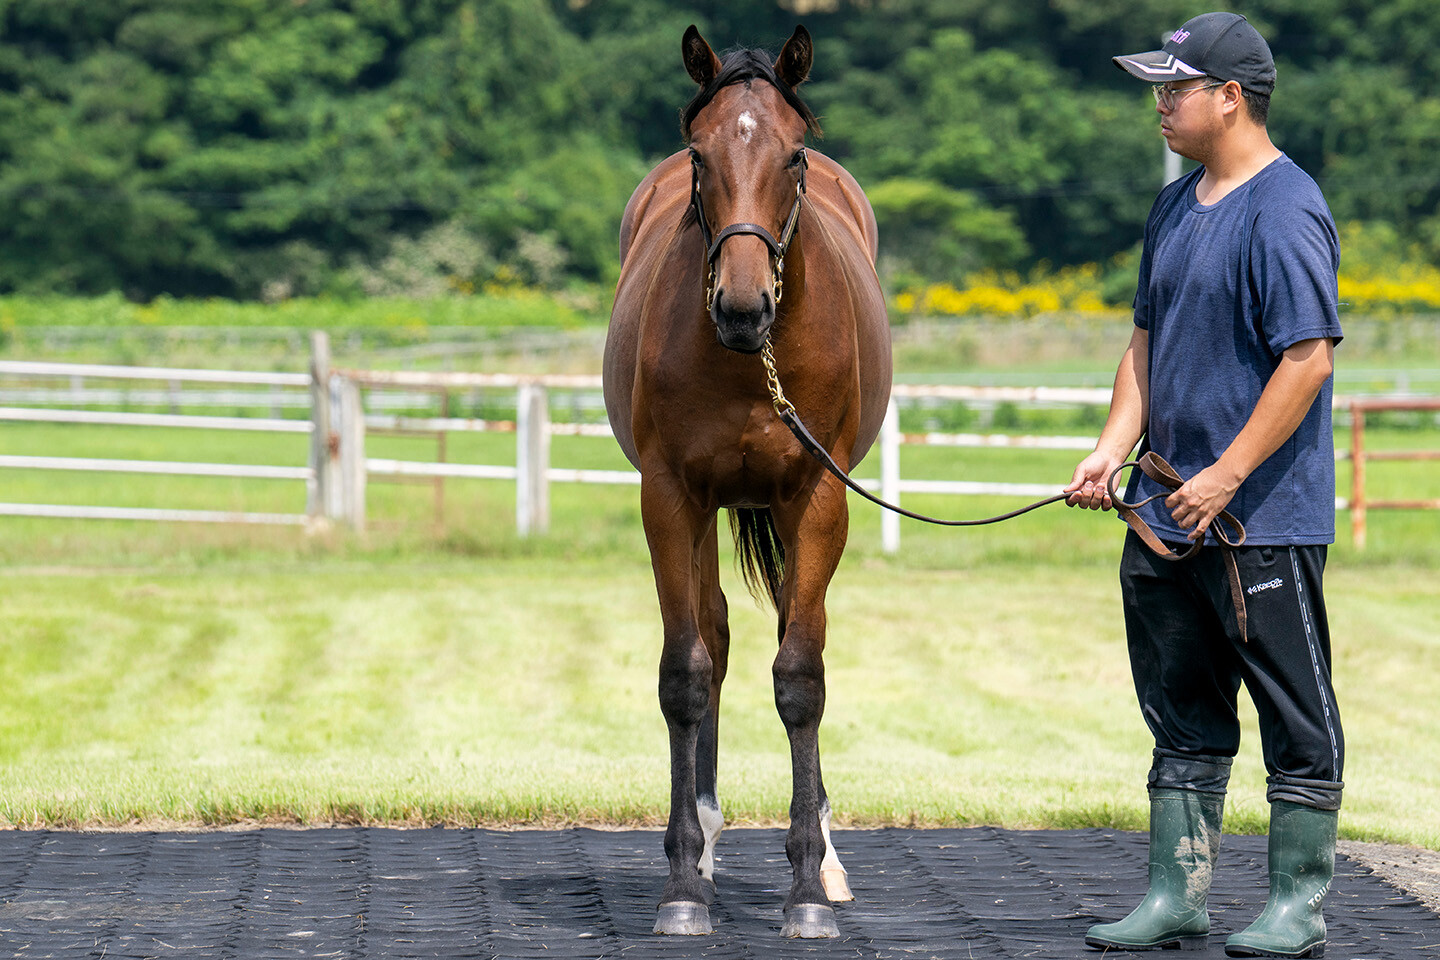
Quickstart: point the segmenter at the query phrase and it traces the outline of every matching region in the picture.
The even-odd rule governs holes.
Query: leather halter
[[[778,239],[760,224],[745,222],[728,225],[712,236],[699,187],[700,162],[695,153],[691,153],[692,167],[691,203],[700,227],[706,248],[707,277],[705,295],[707,310],[713,310],[715,291],[715,265],[725,240],[738,235],[752,235],[761,238],[770,250],[773,300],[778,306],[783,294],[784,257],[798,229],[800,213],[806,191],[806,171],[808,167],[808,155],[802,147],[799,152],[801,168],[794,201]]]

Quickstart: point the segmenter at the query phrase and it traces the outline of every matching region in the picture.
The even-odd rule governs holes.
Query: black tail
[[[768,509],[729,509],[730,525],[738,553],[737,561],[750,593],[758,600],[767,594],[778,612],[780,605],[780,592],[784,574],[784,548],[777,535],[772,516]]]

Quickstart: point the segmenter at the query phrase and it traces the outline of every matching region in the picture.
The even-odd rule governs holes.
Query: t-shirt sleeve
[[[1339,263],[1339,244],[1335,225],[1317,189],[1312,196],[1273,192],[1268,203],[1259,203],[1251,239],[1250,278],[1258,307],[1261,331],[1270,350],[1277,355],[1299,341],[1324,337],[1338,341],[1343,337],[1338,316],[1337,274]]]

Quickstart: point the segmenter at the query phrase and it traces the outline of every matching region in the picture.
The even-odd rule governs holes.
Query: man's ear
[[[1237,112],[1243,116],[1247,116],[1242,87],[1235,81],[1229,81],[1219,90],[1223,99],[1222,112],[1227,113]]]

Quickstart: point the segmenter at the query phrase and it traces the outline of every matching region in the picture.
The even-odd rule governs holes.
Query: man
[[[1146,225],[1131,341],[1118,369],[1111,410],[1095,450],[1078,465],[1068,488],[1070,505],[1110,509],[1107,481],[1138,442],[1170,463],[1184,482],[1173,490],[1134,470],[1124,500],[1161,496],[1136,512],[1172,554],[1201,543],[1195,555],[1173,561],[1147,548],[1133,529],[1128,534],[1119,568],[1129,652],[1140,710],[1156,741],[1148,783],[1150,802],[1149,893],[1129,917],[1089,929],[1087,944],[1112,949],[1203,948],[1209,931],[1206,898],[1216,855],[1229,768],[1240,742],[1235,699],[1243,681],[1256,705],[1269,784],[1269,899],[1257,921],[1225,943],[1229,956],[1321,957],[1326,935],[1320,907],[1332,879],[1337,816],[1342,793],[1343,739],[1330,674],[1330,648],[1321,584],[1327,546],[1334,538],[1334,472],[1331,403],[1333,345],[1342,338],[1337,313],[1338,242],[1332,218],[1316,184],[1273,145],[1264,124],[1276,73],[1268,45],[1242,16],[1211,12],[1188,21],[1157,51],[1113,58],[1118,67],[1154,85],[1161,130],[1172,150],[1203,165],[1161,190]],[[1236,516],[1248,536],[1233,550],[1215,537],[1221,510]]]

